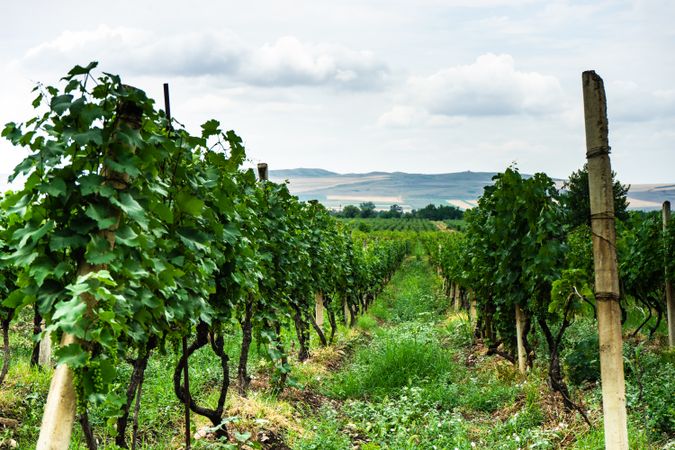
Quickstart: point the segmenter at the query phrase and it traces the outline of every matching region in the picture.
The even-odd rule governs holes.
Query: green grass
[[[437,230],[437,226],[431,221],[426,219],[410,218],[354,218],[350,219],[338,219],[351,228],[366,232],[375,231],[407,231],[420,232]]]
[[[348,370],[336,377],[334,386],[329,390],[338,398],[348,398],[381,397],[395,393],[398,389],[424,380],[435,379],[451,370],[452,366],[449,356],[430,335],[426,326],[402,326],[393,329],[380,331],[369,346],[358,350],[353,361]]]
[[[449,219],[444,221],[445,225],[450,229],[461,231],[465,230],[466,226],[466,221],[462,219]]]
[[[542,357],[524,379],[510,363],[496,357],[479,356],[473,348],[472,325],[463,314],[446,314],[450,303],[439,291],[439,281],[421,254],[415,250],[356,327],[371,334],[371,340],[362,341],[347,365],[327,378],[320,388],[323,393],[343,402],[340,409],[322,409],[310,418],[312,433],[295,441],[291,448],[352,448],[356,443],[365,449],[512,449],[603,448],[604,444],[601,425],[589,429],[578,415],[568,415],[552,421],[547,405],[561,403],[547,384],[546,360]],[[642,400],[630,408],[631,397],[634,393],[633,375],[627,370],[627,393],[629,397],[631,448],[650,449],[661,448],[668,438],[663,431],[669,429],[671,403],[666,393],[675,383],[668,355],[656,355],[651,352],[640,356],[641,374],[662,382],[644,383]],[[595,324],[581,321],[570,329],[567,348],[595,333]],[[586,405],[597,417],[601,410],[599,386],[587,392],[572,384],[573,394],[586,397]],[[474,362],[468,367],[464,361],[469,353],[473,353]],[[336,441],[337,436],[351,436],[349,443]],[[658,364],[672,375],[656,368]],[[373,325],[373,317],[380,323]]]
[[[415,257],[406,261],[403,268],[395,274],[390,284],[380,296],[375,304],[371,307],[370,312],[375,318],[396,323],[401,323],[409,321],[433,321],[442,319],[451,302],[441,292],[441,281],[433,275],[427,262],[422,257]]]

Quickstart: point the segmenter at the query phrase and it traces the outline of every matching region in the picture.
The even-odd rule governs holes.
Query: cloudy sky
[[[583,114],[581,100],[581,71],[593,68],[606,80],[613,166],[622,181],[632,183],[675,182],[675,2],[668,0],[619,0],[597,1],[545,0],[349,0],[213,2],[202,1],[42,1],[4,2],[0,35],[0,123],[30,118],[31,87],[38,81],[53,84],[74,65],[96,60],[103,71],[121,74],[124,80],[160,100],[162,82],[170,82],[173,115],[196,133],[201,122],[214,117],[243,136],[251,162],[268,162],[272,168],[319,167],[340,172],[399,171],[426,173],[502,170],[514,161],[523,172],[544,171],[555,177],[564,177],[584,163]],[[23,154],[2,141],[0,145],[0,173],[9,173]]]

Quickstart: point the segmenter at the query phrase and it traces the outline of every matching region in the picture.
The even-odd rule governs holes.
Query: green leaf
[[[116,243],[129,247],[133,247],[139,245],[138,238],[138,234],[130,227],[125,225],[121,227],[116,231],[115,236]]]
[[[107,198],[115,194],[116,190],[112,186],[104,184],[104,178],[97,174],[87,174],[89,175],[82,176],[78,178],[78,182],[80,185],[80,193],[85,196],[95,193]]]
[[[85,256],[86,261],[94,265],[107,264],[113,261],[116,256],[115,252],[112,250],[108,241],[104,237],[95,235],[92,238],[87,246]]]
[[[250,439],[252,433],[248,432],[240,433],[236,431],[234,431],[234,436],[237,441],[241,443],[245,443],[246,442]]]
[[[104,386],[108,385],[113,382],[117,373],[116,371],[116,367],[110,359],[102,359],[99,366],[101,373],[102,382]]]
[[[216,135],[220,134],[221,132],[219,128],[220,126],[220,122],[214,119],[212,119],[201,125],[202,131],[202,137],[205,138]]]
[[[198,198],[191,195],[181,190],[176,196],[176,203],[179,209],[184,212],[190,215],[194,216],[198,216],[202,213],[204,206],[204,202]]]
[[[73,369],[76,368],[83,367],[87,362],[89,358],[89,354],[83,349],[79,343],[72,343],[64,347],[59,348],[55,353],[58,364],[66,364]]]
[[[85,334],[84,323],[85,314],[87,307],[85,302],[78,296],[70,300],[57,303],[55,307],[55,312],[52,318],[52,327],[58,328],[79,338],[83,338]],[[86,292],[89,286],[85,285],[74,285],[68,286],[74,288],[81,288],[81,292]]]
[[[78,248],[84,246],[89,240],[83,236],[78,234],[70,233],[67,231],[60,231],[53,233],[50,237],[49,246],[50,250],[55,251],[59,251],[68,248]]]
[[[84,132],[73,135],[73,138],[77,145],[84,146],[90,143],[90,142],[98,146],[102,145],[103,141],[101,130],[97,128],[93,128]]]
[[[52,98],[50,105],[51,109],[57,114],[63,114],[70,106],[72,102],[73,96],[74,95],[66,94],[64,95],[60,95]]]
[[[70,70],[67,77],[63,78],[67,80],[75,76],[89,74],[92,70],[98,66],[98,61],[91,61],[88,65],[84,67],[79,65],[77,65]]]
[[[55,197],[64,196],[67,192],[67,187],[65,181],[61,178],[53,178],[46,184],[42,184],[40,187],[40,191],[48,194]]]
[[[10,293],[8,297],[1,304],[6,307],[11,309],[15,309],[24,304],[25,304],[27,297],[23,291],[18,289]]]
[[[12,238],[15,240],[20,240],[16,247],[20,248],[26,245],[29,239],[33,242],[39,241],[42,237],[53,229],[55,224],[51,220],[37,227],[32,223],[28,223],[22,228],[15,231]]]
[[[206,234],[196,229],[192,228],[183,227],[177,230],[177,234],[183,243],[189,248],[194,251],[203,251],[208,249],[209,238]]]
[[[168,224],[173,224],[174,220],[173,213],[170,207],[165,203],[155,203],[152,208],[157,215],[160,219]]]
[[[96,221],[97,225],[100,230],[104,230],[108,229],[112,226],[117,223],[118,219],[114,211],[102,204],[91,203],[85,212],[86,216]]]
[[[105,159],[105,165],[114,171],[128,174],[132,177],[138,177],[141,173],[137,166],[138,165],[137,158],[130,152],[125,152],[121,154],[117,154],[115,160],[111,159]],[[137,144],[141,142],[136,142]]]
[[[41,93],[33,100],[32,104],[33,108],[37,108],[41,103],[43,98],[43,94]]]
[[[144,209],[129,193],[123,192],[119,194],[119,199],[111,198],[111,203],[119,207],[122,211],[139,224],[142,228],[147,229],[148,221]]]

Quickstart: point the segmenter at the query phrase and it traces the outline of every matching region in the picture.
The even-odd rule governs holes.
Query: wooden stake
[[[454,307],[455,311],[459,311],[461,306],[461,289],[459,285],[455,283],[454,288]]]
[[[664,267],[665,273],[665,292],[667,308],[668,338],[670,347],[675,347],[675,300],[673,296],[673,289],[666,266]],[[663,226],[664,237],[667,237],[667,230],[670,217],[670,201],[665,201],[662,208]],[[669,258],[667,254],[665,258]]]
[[[343,309],[345,320],[345,324],[349,329],[350,325],[350,321],[351,317],[348,304],[346,298],[343,303]]]
[[[470,319],[474,327],[477,321],[477,303],[475,293],[472,291],[470,291],[470,312],[469,310],[470,315]]]
[[[44,410],[38,441],[36,446],[36,450],[66,450],[69,446],[75,414],[77,400],[73,382],[73,372],[67,364],[60,364],[55,370],[51,383]],[[136,104],[124,102],[119,105],[117,116],[118,126],[125,125],[131,128],[140,129],[142,115],[142,111]],[[116,172],[108,167],[103,167],[101,173],[104,178],[104,183],[118,190],[126,189],[129,179],[128,174]],[[117,220],[109,229],[99,231],[101,235],[107,240],[112,251],[115,241],[115,233],[121,217],[121,210],[115,212]],[[106,266],[100,265],[95,266],[83,261],[79,265],[77,276],[81,276],[102,269]],[[76,342],[76,337],[66,333],[62,336],[61,348]],[[90,293],[85,293],[81,296],[90,309],[94,304],[94,298]],[[124,86],[128,89],[135,89],[130,87]]]
[[[517,341],[517,345],[518,363],[519,371],[524,374],[526,371],[526,351],[524,345],[523,337],[524,325],[524,315],[520,305],[516,305],[515,308],[516,325]]]
[[[268,167],[267,163],[259,163],[257,166],[260,181],[267,181],[269,180],[268,173]]]
[[[323,297],[321,293],[317,292],[315,296],[315,320],[318,327],[323,327],[324,319],[324,312]]]
[[[188,351],[187,336],[182,336],[182,349],[184,360],[185,360],[183,378],[184,376],[184,398],[185,402],[184,407],[185,433],[185,440],[186,450],[191,450],[191,436],[190,413],[190,394],[189,381],[188,358]]]
[[[622,331],[616,249],[616,235],[614,214],[612,173],[609,155],[608,126],[605,91],[602,79],[593,71],[587,71],[582,74],[588,171],[593,248],[595,272],[595,284],[600,351],[601,381],[602,386],[605,441],[605,448],[613,450],[628,450],[628,443],[624,372],[622,349]]]
[[[42,338],[39,343],[39,351],[38,362],[39,366],[44,367],[51,367],[51,344],[52,342],[50,333],[44,333]],[[42,321],[41,327],[43,331],[47,325]]]

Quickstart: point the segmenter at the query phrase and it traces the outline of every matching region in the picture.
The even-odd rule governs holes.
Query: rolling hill
[[[429,204],[451,204],[464,209],[475,206],[476,201],[483,191],[483,187],[492,183],[493,172],[464,172],[440,174],[417,174],[398,172],[380,172],[340,174],[321,169],[302,168],[270,171],[270,180],[277,182],[288,181],[290,190],[302,200],[318,200],[329,208],[338,209],[345,205],[371,201],[380,209],[388,209],[391,204],[398,204],[406,210],[421,208]],[[630,186],[629,199],[631,209],[658,210],[664,200],[675,201],[675,184],[642,184]],[[556,180],[561,186],[564,180]]]
[[[399,172],[378,172],[341,174],[322,169],[312,168],[297,168],[299,169],[270,170],[270,180],[277,182],[288,181],[291,192],[302,200],[318,200],[329,208],[338,209],[345,205],[352,204],[357,205],[363,202],[372,201],[380,209],[387,209],[394,204],[402,206],[404,210],[417,209],[430,204],[449,204],[465,209],[475,206],[476,201],[483,191],[483,187],[492,183],[493,172],[463,172],[439,174],[418,174]],[[675,204],[675,184],[640,184],[631,186],[629,193],[630,209],[652,210],[660,208],[663,201],[668,200]],[[8,174],[0,174],[0,192],[12,187],[7,181]],[[564,180],[556,180],[560,186]]]

